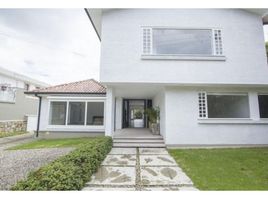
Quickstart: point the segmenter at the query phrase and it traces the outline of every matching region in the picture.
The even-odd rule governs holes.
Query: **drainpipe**
[[[37,126],[36,133],[36,137],[40,136],[39,135],[40,120],[41,110],[42,97],[37,95],[36,93],[35,96],[39,98],[39,102],[38,115]]]

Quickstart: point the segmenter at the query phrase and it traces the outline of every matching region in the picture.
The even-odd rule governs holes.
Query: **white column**
[[[250,118],[254,120],[258,120],[260,119],[259,115],[259,111],[258,98],[257,92],[249,92],[249,100],[250,114]]]
[[[122,97],[116,97],[116,112],[115,110],[116,114],[116,124],[115,122],[116,126],[116,130],[121,129],[122,129],[122,111],[123,113],[122,108]]]
[[[105,135],[108,136],[113,136],[114,128],[114,93],[113,88],[109,87],[107,87],[106,92],[106,96],[105,113]]]

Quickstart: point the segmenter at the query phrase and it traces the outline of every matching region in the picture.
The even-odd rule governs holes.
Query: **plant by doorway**
[[[150,129],[153,134],[160,134],[160,123],[159,125],[160,117],[160,111],[159,107],[151,107],[153,108],[149,108],[145,110],[145,114],[148,116],[149,126]]]

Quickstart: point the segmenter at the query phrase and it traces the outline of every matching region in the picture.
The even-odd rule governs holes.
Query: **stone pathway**
[[[170,156],[165,148],[113,148],[106,158],[97,172],[92,177],[90,182],[88,182],[83,190],[94,191],[112,190],[141,191],[187,190],[197,190],[190,179],[177,164],[174,159]]]

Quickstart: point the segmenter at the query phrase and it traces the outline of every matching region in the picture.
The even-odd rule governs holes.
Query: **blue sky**
[[[51,84],[57,84],[91,78],[99,79],[99,61],[100,43],[86,14],[83,9],[0,9],[0,66]]]
[[[0,9],[0,66],[31,77],[50,84],[57,84],[92,78],[99,79],[99,69],[100,43],[86,14],[83,9]],[[265,38],[268,42],[268,26],[264,26]]]

